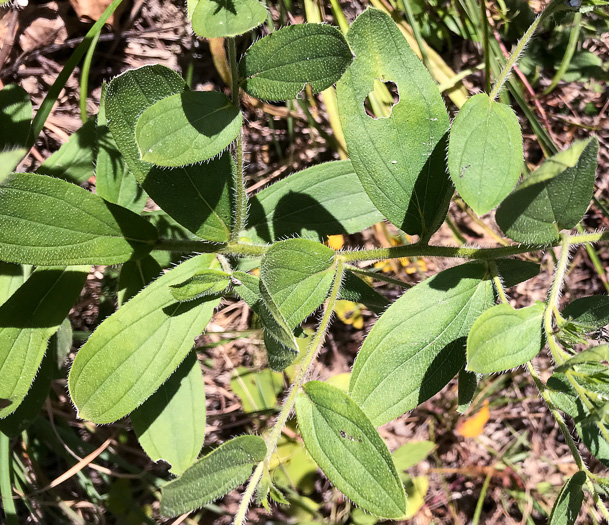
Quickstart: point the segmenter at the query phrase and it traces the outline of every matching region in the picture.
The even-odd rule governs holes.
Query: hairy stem
[[[509,301],[505,293],[503,285],[499,276],[499,272],[495,261],[491,261],[489,265],[492,273],[492,278],[498,295],[502,303],[509,304]]]
[[[344,267],[344,262],[339,256],[337,260],[334,279],[329,298],[326,303],[321,321],[315,335],[308,348],[290,388],[289,392],[283,403],[280,413],[270,433],[266,439],[267,453],[264,459],[257,467],[249,482],[240,504],[239,509],[234,521],[234,525],[242,525],[245,519],[248,507],[260,480],[266,469],[275,450],[282,431],[292,411],[298,391],[303,385],[309,374],[311,365],[323,345],[340,289]]]

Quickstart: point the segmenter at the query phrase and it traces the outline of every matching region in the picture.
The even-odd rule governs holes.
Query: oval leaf
[[[233,37],[243,34],[260,25],[267,19],[267,9],[257,0],[232,0],[228,2],[220,2],[212,0],[188,0],[188,7],[194,33],[203,38],[210,38]]]
[[[492,305],[494,301],[492,286],[486,265],[478,263],[469,263],[443,271],[408,290],[378,320],[365,341],[355,361],[350,382],[350,394],[376,426],[381,425],[412,409],[441,390],[459,371],[465,363],[464,338],[480,313]]]
[[[571,320],[589,331],[597,330],[609,324],[609,296],[602,295],[583,297],[574,300],[565,307],[562,313],[563,317]]]
[[[544,312],[544,304],[539,302],[532,306],[516,310],[506,303],[497,305],[484,312],[474,323],[467,340],[467,369],[473,372],[486,374],[505,371],[526,363],[538,354],[543,345],[542,326],[542,320]]]
[[[518,242],[548,243],[559,239],[559,232],[563,229],[571,229],[577,225],[587,210],[593,195],[597,164],[598,142],[596,138],[575,142],[570,148],[548,159],[533,173],[518,185],[498,209],[496,215],[497,224],[506,235]]]
[[[156,229],[147,221],[126,209],[112,204],[76,185],[54,178],[33,174],[18,173],[9,175],[0,187],[0,258],[4,261],[46,266],[59,265],[98,264],[110,265],[145,256],[153,247],[157,239]]]
[[[459,112],[451,127],[448,152],[448,166],[451,178],[457,190],[465,202],[479,215],[485,214],[500,204],[515,186],[520,176],[523,163],[523,140],[518,119],[510,107],[490,99],[487,94],[481,93],[468,99]]]
[[[267,451],[264,440],[257,436],[247,435],[234,438],[226,442],[198,461],[179,478],[165,485],[162,489],[161,514],[167,517],[177,516],[186,513],[210,503],[226,494],[246,481],[251,474],[253,466],[263,460]]]
[[[163,99],[146,109],[138,120],[135,130],[136,140],[142,160],[161,166],[176,167],[197,163],[211,158],[222,152],[238,135],[242,122],[241,112],[223,93],[210,91],[187,91]]]
[[[171,472],[178,476],[194,463],[203,445],[205,436],[206,414],[204,382],[196,352],[191,351],[179,367],[163,385],[142,405],[134,410],[130,416],[133,428],[143,449],[153,461],[166,460],[171,466]]]
[[[368,9],[357,18],[350,28],[347,38],[356,58],[336,86],[341,124],[353,166],[364,188],[374,205],[395,225],[408,233],[431,235],[444,219],[453,188],[445,172],[445,135],[450,124],[445,106],[436,84],[427,70],[416,56],[392,19],[387,15],[374,9]],[[364,102],[378,80],[395,82],[399,93],[399,102],[393,107],[389,117],[374,119],[366,113]]]
[[[548,525],[573,525],[576,521],[577,517],[582,506],[584,495],[583,488],[587,477],[585,472],[579,471],[567,481],[561,490],[553,507],[548,521]]]
[[[312,381],[304,385],[303,392],[298,393],[296,399],[296,411],[299,428],[308,451],[331,482],[342,492],[355,503],[376,516],[392,519],[401,518],[406,512],[406,499],[403,486],[387,447],[370,421],[353,400],[340,389],[322,382]]]
[[[333,85],[345,71],[352,60],[352,54],[341,32],[332,26],[319,24],[298,24],[280,29],[263,38],[250,47],[240,62],[241,87],[250,95],[263,100],[279,101],[293,99],[303,90],[306,84],[310,84],[314,93],[320,92]]]
[[[169,291],[169,286],[181,282],[195,272],[208,268],[213,259],[213,255],[200,255],[184,262],[149,285],[102,323],[77,354],[69,374],[68,385],[71,397],[81,418],[98,423],[109,423],[121,418],[131,412],[153,394],[178,366],[192,347],[194,338],[202,332],[211,317],[220,299],[208,300],[202,299],[185,304],[176,302]]]
[[[205,296],[213,295],[221,293],[227,288],[230,283],[230,275],[222,271],[213,269],[207,269],[196,273],[183,282],[170,286],[170,291],[173,297],[179,301],[190,301]]]

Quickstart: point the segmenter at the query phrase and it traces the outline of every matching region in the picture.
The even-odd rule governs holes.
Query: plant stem
[[[411,27],[420,53],[423,64],[431,71],[432,69],[427,54],[425,42],[421,34],[420,27],[416,18],[415,17],[410,4],[410,0],[398,0],[398,4],[399,6],[406,16],[408,23]]]
[[[82,122],[85,123],[88,119],[86,105],[88,93],[88,86],[90,69],[96,46],[101,32],[98,32],[93,38],[88,50],[82,67],[80,89],[80,109]]]
[[[0,490],[3,509],[6,521],[6,525],[18,525],[18,521],[15,503],[13,499],[12,490],[11,474],[12,470],[10,441],[8,436],[0,432]]]
[[[490,54],[489,44],[488,23],[486,9],[486,0],[480,0],[481,17],[482,35],[483,47],[486,89],[487,93],[491,91],[491,77]]]
[[[496,81],[489,96],[491,100],[497,99],[498,94],[513,68],[535,32],[542,22],[551,15],[560,10],[565,8],[565,4],[564,0],[552,0],[548,6],[544,10],[534,21],[517,44]]]
[[[248,507],[260,480],[264,472],[268,467],[269,462],[275,450],[282,431],[292,411],[295,402],[296,396],[303,385],[309,374],[311,365],[316,357],[324,342],[326,333],[329,326],[340,289],[344,268],[344,262],[341,257],[337,257],[335,274],[329,298],[326,303],[322,319],[315,335],[308,348],[287,396],[284,401],[276,422],[266,440],[267,453],[264,459],[257,467],[249,481],[248,486],[244,494],[234,521],[234,525],[242,525],[245,519]]]
[[[495,286],[498,295],[502,303],[509,304],[509,301],[506,295],[502,284],[499,275],[498,269],[495,261],[491,261],[489,265],[492,275],[493,282]]]
[[[247,218],[247,198],[243,168],[242,128],[241,128],[237,137],[235,146],[236,168],[234,183],[236,195],[234,222],[230,236],[230,240],[234,242],[238,241],[242,231],[245,229]],[[240,107],[241,101],[241,93],[239,83],[239,77],[236,50],[236,42],[234,37],[228,39],[229,62],[231,73],[231,85],[232,99],[233,103],[236,107]]]

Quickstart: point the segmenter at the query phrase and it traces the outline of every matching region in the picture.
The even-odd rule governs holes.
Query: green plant
[[[559,313],[557,306],[572,246],[609,241],[609,233],[569,233],[579,224],[592,199],[599,145],[595,138],[574,142],[568,149],[550,157],[518,183],[523,167],[522,133],[514,110],[496,99],[524,47],[544,18],[571,8],[561,0],[553,0],[525,34],[488,92],[468,98],[451,126],[439,89],[389,16],[370,8],[354,21],[345,36],[331,25],[307,24],[284,27],[254,43],[238,62],[235,38],[265,22],[267,12],[257,0],[233,0],[228,7],[208,0],[192,0],[187,4],[194,31],[201,37],[227,37],[232,99],[219,92],[191,91],[179,74],[158,65],[125,72],[105,86],[97,118],[84,124],[74,141],[43,164],[37,174],[11,173],[39,133],[63,84],[103,24],[100,19],[66,67],[33,120],[28,95],[16,85],[2,89],[0,200],[0,302],[0,420],[2,465],[9,466],[8,436],[18,435],[41,404],[51,379],[45,373],[47,341],[60,330],[85,281],[90,265],[120,265],[118,310],[99,325],[75,357],[68,379],[69,393],[81,419],[104,425],[129,415],[142,447],[153,460],[166,459],[178,478],[162,487],[162,514],[172,517],[207,504],[249,480],[234,523],[241,524],[253,499],[268,508],[268,498],[287,504],[271,465],[294,406],[305,448],[330,481],[354,503],[379,518],[400,519],[408,513],[403,477],[376,428],[420,405],[459,374],[459,406],[465,410],[474,397],[478,377],[526,365],[568,443],[580,471],[564,485],[550,517],[551,524],[574,523],[586,489],[606,519],[609,514],[602,500],[609,481],[588,471],[559,410],[573,418],[579,436],[592,454],[609,466],[607,346],[599,345],[576,351],[576,345],[589,343],[589,335],[609,323],[609,299],[605,296],[579,298]],[[269,367],[276,372],[293,365],[291,385],[268,433],[233,438],[197,460],[205,434],[204,383],[192,348],[194,338],[203,331],[223,296],[243,299],[262,322]],[[314,94],[335,85],[341,127],[351,159],[308,168],[248,198],[243,177],[241,91],[261,100],[284,101],[296,98],[307,85]],[[415,256],[469,259],[412,287],[382,313],[357,356],[348,386],[308,380],[311,366],[321,348],[338,300],[350,299],[382,312],[387,302],[358,276],[381,277],[358,268],[356,263]],[[496,222],[513,244],[489,248],[438,246],[429,242],[444,220],[454,190],[479,215],[497,208]],[[509,305],[504,289],[534,277],[539,267],[513,256],[559,247],[561,252],[547,301],[516,310]],[[420,240],[408,245],[367,250],[336,251],[321,243],[327,235],[358,232],[384,219]],[[254,396],[238,372],[234,387],[253,409],[271,409],[278,393],[268,370]],[[546,343],[557,367],[544,385],[531,363]],[[87,169],[72,161],[84,153],[96,159],[96,195],[76,185],[89,177]],[[9,468],[3,468],[0,484],[7,521],[15,520]],[[161,252],[195,255],[163,274]],[[306,337],[300,325],[321,306],[323,312],[315,333]],[[378,98],[390,81],[397,86],[400,101],[392,107]],[[159,214],[142,211],[148,196],[163,210]],[[363,101],[375,98],[378,116],[367,115]],[[9,263],[36,266],[28,277]],[[244,270],[259,266],[259,278]],[[115,0],[105,15],[106,19],[121,1]]]

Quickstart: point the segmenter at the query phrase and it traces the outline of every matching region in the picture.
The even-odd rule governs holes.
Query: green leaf
[[[147,285],[162,274],[162,269],[155,259],[150,254],[141,259],[124,263],[121,269],[118,284],[118,301],[119,307],[136,295]]]
[[[589,331],[589,332],[600,329],[609,324],[609,296],[602,295],[583,297],[576,299],[567,305],[562,312],[562,316],[575,322]]]
[[[187,91],[164,98],[146,109],[137,121],[135,135],[141,160],[161,166],[176,167],[197,163],[211,158],[222,152],[238,135],[242,122],[241,112],[223,93],[211,91]]]
[[[350,382],[350,394],[377,427],[412,409],[438,392],[454,377],[465,364],[464,339],[477,317],[494,303],[493,290],[486,265],[478,263],[469,263],[443,271],[408,290],[380,317],[366,339],[355,361]]]
[[[24,282],[24,275],[22,267],[19,265],[2,262],[0,260],[0,306],[2,306]]]
[[[511,305],[504,303],[495,306],[484,312],[476,321],[472,327],[467,340],[467,369],[472,372],[486,374],[505,371],[524,364],[537,355],[543,346],[542,321],[545,307],[543,303],[539,302],[533,305],[522,309],[514,309]]]
[[[240,271],[235,271],[232,275],[232,282],[234,289],[238,296],[246,302],[250,307],[254,307],[260,299],[259,277]]]
[[[214,269],[205,269],[197,272],[183,282],[170,286],[171,295],[178,301],[189,301],[203,297],[219,294],[225,291],[230,283],[230,275],[222,271]]]
[[[144,211],[142,215],[157,229],[160,239],[167,240],[188,240],[197,241],[201,239],[196,235],[177,222],[165,212],[161,210],[156,210],[149,212]],[[167,268],[174,264],[178,264],[183,258],[183,252],[174,251],[153,251],[151,255],[158,263],[163,268]]]
[[[518,119],[513,110],[508,106],[490,99],[486,93],[480,93],[468,99],[459,112],[451,127],[448,151],[448,166],[451,178],[462,199],[480,216],[492,210],[504,200],[517,183],[521,173],[523,162],[523,140]]]
[[[578,353],[559,366],[555,368],[555,372],[563,372],[574,367],[574,365],[585,363],[598,363],[609,360],[609,345],[600,345],[596,346],[590,347]]]
[[[145,256],[153,247],[157,239],[157,232],[146,220],[125,209],[105,201],[100,197],[66,181],[36,174],[15,173],[9,176],[0,187],[0,259],[10,262],[48,266],[57,265],[98,264],[110,265]]]
[[[5,408],[0,409],[0,419],[15,411],[26,396],[46,351],[49,338],[56,332],[78,298],[88,274],[89,267],[70,267],[37,269],[25,282],[0,308],[0,378],[0,398],[9,400],[10,404]]]
[[[306,448],[328,478],[334,485],[357,505],[377,516],[392,519],[401,518],[406,512],[406,499],[403,487],[388,449],[369,419],[349,396],[337,388],[322,382],[314,381],[305,384],[302,391],[296,395],[296,412],[299,426]]]
[[[297,172],[257,193],[250,201],[250,212],[248,220],[248,229],[245,234],[255,241],[272,242],[289,237],[300,236],[316,238],[321,241],[325,240],[327,235],[356,233],[383,220],[383,216],[371,202],[354,171],[350,161],[332,161]]]
[[[540,271],[540,265],[529,261],[525,261],[517,259],[499,259],[495,261],[504,287],[511,287],[528,280],[538,275]]]
[[[28,93],[17,84],[9,84],[0,89],[0,150],[6,150],[26,146],[29,136],[32,117],[32,106]]]
[[[548,525],[574,525],[582,506],[584,495],[583,488],[587,477],[585,472],[579,471],[567,481],[561,490],[553,507],[548,521]]]
[[[316,242],[304,239],[290,239],[276,243],[271,246],[262,259],[260,268],[261,282],[270,297],[286,321],[289,328],[293,329],[323,303],[332,284],[334,273],[334,264],[335,252],[330,248]],[[265,302],[269,305],[270,301],[263,295]]]
[[[243,34],[260,25],[267,19],[267,9],[258,0],[220,0],[188,0],[189,19],[191,19],[194,33],[203,38],[210,38],[233,37]]]
[[[477,374],[468,371],[464,369],[459,371],[458,382],[458,405],[457,412],[461,414],[465,413],[469,408],[477,390],[479,380]]]
[[[299,353],[294,349],[294,345],[299,345],[295,339],[293,344],[291,340],[289,344],[281,341],[276,338],[276,329],[272,328],[272,322],[263,317],[264,334],[263,338],[265,347],[267,352],[267,359],[269,367],[274,371],[281,372],[291,365]]]
[[[392,19],[387,15],[374,9],[367,9],[353,23],[347,35],[350,46],[356,57],[337,85],[338,108],[348,150],[356,173],[374,205],[395,225],[408,233],[430,235],[439,227],[445,216],[453,188],[445,172],[445,135],[449,126],[449,120],[443,100],[432,77],[414,53]],[[378,80],[396,83],[400,101],[393,107],[389,117],[374,119],[366,113],[364,102]]]
[[[283,389],[283,377],[281,373],[276,372],[266,369],[259,372],[255,372],[243,367],[239,367],[233,371],[230,383],[232,391],[238,396],[242,403],[244,413],[272,410],[276,408],[277,400],[277,396]]]
[[[401,446],[392,453],[392,458],[398,472],[404,471],[413,467],[422,461],[433,451],[436,446],[432,441],[411,441]]]
[[[220,299],[200,300],[187,303],[176,303],[169,290],[168,286],[181,282],[195,272],[208,268],[214,257],[206,254],[189,259],[153,282],[102,323],[76,355],[68,380],[70,394],[81,418],[98,423],[109,423],[127,415],[152,395],[174,371],[192,347],[194,338],[201,333],[209,321]]]
[[[390,303],[385,297],[377,292],[363,280],[356,275],[349,271],[345,271],[338,298],[340,300],[346,300],[363,304],[373,312],[379,314],[383,312]]]
[[[10,173],[14,171],[14,170],[25,156],[27,152],[25,149],[17,149],[13,150],[0,152],[0,185],[5,180]]]
[[[577,141],[568,149],[548,159],[533,173],[521,182],[505,200],[496,213],[497,224],[506,235],[518,242],[547,243],[557,240],[562,229],[570,229],[576,226],[586,212],[593,194],[598,152],[598,142],[595,137],[584,141]]]
[[[234,438],[226,442],[198,461],[179,478],[167,484],[162,488],[161,509],[161,515],[168,517],[177,516],[198,508],[210,503],[226,494],[247,480],[251,474],[253,466],[263,460],[267,451],[265,442],[262,438],[252,435],[247,435]]]
[[[226,242],[230,238],[232,183],[235,166],[230,155],[226,153],[208,163],[173,169],[163,169],[141,160],[135,138],[136,123],[143,112],[155,103],[169,96],[187,91],[186,83],[178,74],[163,66],[146,66],[129,71],[113,79],[109,85],[106,100],[106,108],[109,129],[136,180],[161,209],[168,213],[173,219],[201,238],[216,242]]]
[[[341,32],[332,26],[320,24],[300,24],[285,27],[266,36],[252,45],[241,60],[239,66],[242,87],[250,95],[259,99],[275,101],[295,99],[308,83],[314,93],[320,92],[333,85],[341,76],[352,61],[353,56]]]
[[[64,144],[38,167],[37,173],[63,179],[78,185],[86,181],[95,174],[95,162],[97,146],[97,135],[96,131],[95,118],[92,117],[75,132],[70,137]]]
[[[96,163],[96,177],[95,184],[96,194],[108,201],[119,205],[139,214],[145,206],[148,196],[137,182],[134,176],[130,171],[125,160],[118,149],[113,137],[108,128],[107,123],[105,98],[107,93],[107,84],[103,83],[102,92],[97,121],[97,135],[98,149]]]
[[[191,351],[182,363],[166,382],[143,404],[134,410],[130,416],[133,428],[143,449],[153,461],[164,460],[170,464],[172,473],[179,476],[194,463],[203,445],[205,436],[206,414],[204,382],[196,352]]]

